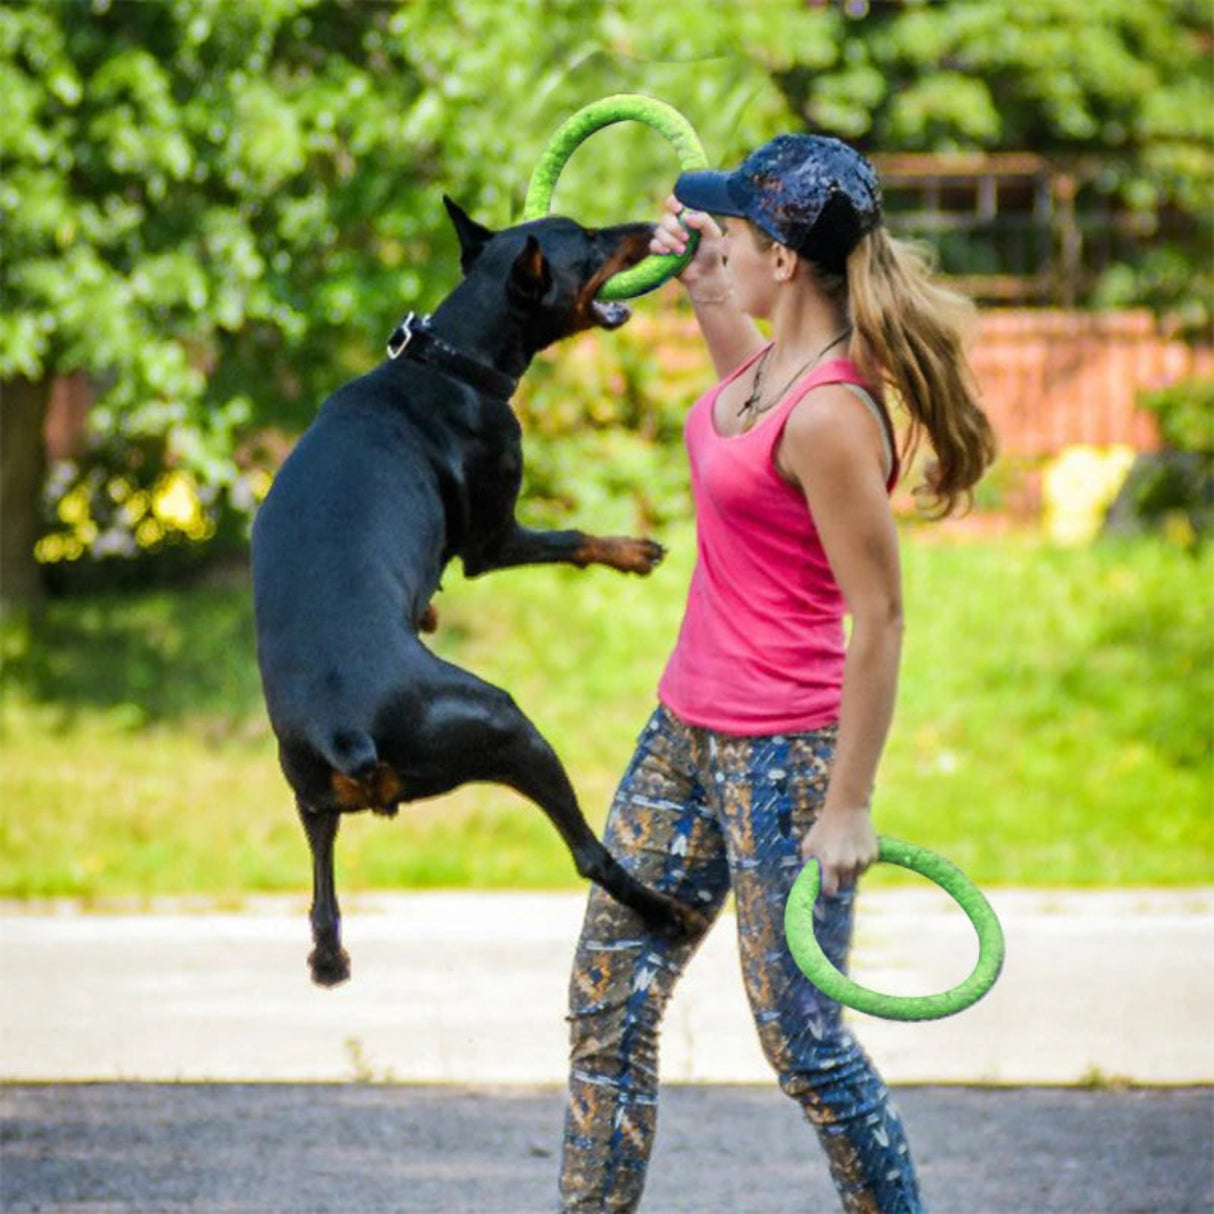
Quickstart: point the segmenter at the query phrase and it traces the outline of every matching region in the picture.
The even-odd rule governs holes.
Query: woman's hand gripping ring
[[[984,996],[995,983],[1004,961],[1005,943],[1001,926],[987,899],[960,869],[934,852],[898,840],[881,837],[879,860],[913,870],[938,884],[962,907],[976,930],[979,941],[979,959],[969,977],[950,990],[927,996],[897,996],[874,991],[851,980],[831,964],[813,932],[813,909],[819,893],[820,871],[817,862],[808,863],[795,881],[785,906],[785,932],[788,946],[799,968],[820,991],[841,1004],[874,1016],[898,1020],[925,1020],[942,1018],[964,1010]]]

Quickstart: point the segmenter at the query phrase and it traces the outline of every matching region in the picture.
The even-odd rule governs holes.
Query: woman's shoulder
[[[861,405],[856,391],[857,387],[871,398],[877,399],[863,379],[848,377],[812,384],[790,408],[786,424],[786,432],[803,434],[813,438],[828,438],[855,430],[864,432],[869,411]]]
[[[781,446],[782,461],[791,467],[820,468],[871,461],[875,453],[881,465],[887,464],[886,442],[881,422],[857,395],[855,388],[860,387],[872,395],[871,390],[860,377],[849,377],[818,384],[810,388],[789,412],[784,427]]]

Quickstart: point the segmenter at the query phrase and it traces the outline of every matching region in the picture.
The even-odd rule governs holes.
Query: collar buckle
[[[434,333],[430,327],[431,317],[410,311],[394,331],[387,342],[387,355],[390,360],[397,361],[404,356],[411,360],[429,364],[487,394],[508,402],[517,386],[517,379],[461,351]]]
[[[413,338],[414,334],[412,326],[416,318],[416,312],[410,311],[393,332],[390,337],[387,344],[387,354],[390,359],[395,360],[406,350]]]

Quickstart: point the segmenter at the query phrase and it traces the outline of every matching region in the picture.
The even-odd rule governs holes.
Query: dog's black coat
[[[638,883],[617,864],[587,826],[557,755],[507,693],[436,657],[417,636],[434,624],[430,605],[447,562],[458,556],[469,576],[511,566],[545,562],[598,563],[645,574],[661,559],[661,547],[646,540],[592,537],[576,531],[538,532],[521,527],[513,516],[522,476],[521,429],[508,403],[453,373],[401,357],[336,390],[282,467],[253,527],[253,569],[258,656],[268,711],[314,858],[312,978],[327,986],[348,978],[333,877],[333,845],[341,812],[369,809],[392,814],[400,802],[442,794],[472,780],[506,784],[535,801],[553,821],[572,852],[578,870],[652,923],[677,934],[696,912]],[[460,239],[464,279],[436,310],[430,326],[446,343],[517,380],[537,351],[580,330],[623,324],[628,310],[594,300],[603,281],[646,255],[652,228],[638,223],[591,232],[564,218],[546,218],[492,234],[446,200]]]

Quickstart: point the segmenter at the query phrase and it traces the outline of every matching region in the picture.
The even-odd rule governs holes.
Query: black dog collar
[[[433,365],[498,398],[509,400],[518,385],[516,379],[458,350],[430,330],[430,316],[419,317],[411,311],[395,329],[387,344],[388,357],[394,360],[402,356]]]

